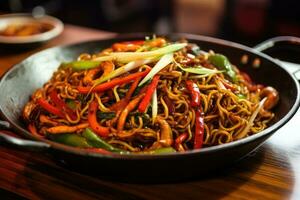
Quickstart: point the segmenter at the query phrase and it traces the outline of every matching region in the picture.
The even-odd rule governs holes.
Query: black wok
[[[22,122],[19,118],[23,107],[28,100],[30,95],[38,88],[48,81],[61,62],[75,59],[80,53],[84,52],[93,53],[111,45],[113,43],[122,40],[128,40],[143,39],[145,34],[136,34],[134,35],[124,35],[113,39],[93,41],[62,47],[57,47],[48,49],[31,56],[20,63],[12,67],[2,78],[0,85],[1,96],[0,99],[0,113],[5,122],[1,122],[2,126],[13,129],[19,134],[29,139],[28,140],[18,139],[4,134],[0,134],[0,142],[3,144],[8,144],[14,147],[39,151],[52,156],[58,161],[67,164],[70,168],[86,172],[100,173],[101,175],[118,177],[122,176],[141,179],[142,177],[153,178],[157,177],[166,178],[179,178],[200,175],[235,162],[256,149],[269,137],[277,130],[290,120],[297,110],[299,106],[299,85],[294,75],[287,71],[279,62],[264,54],[254,49],[238,44],[214,38],[193,35],[181,34],[170,34],[167,37],[174,41],[183,37],[189,40],[189,42],[196,43],[204,50],[212,50],[226,55],[232,63],[238,66],[242,70],[250,74],[256,82],[272,86],[278,90],[280,95],[280,102],[274,111],[276,115],[270,127],[263,131],[250,137],[226,144],[182,153],[177,153],[161,155],[103,155],[89,152],[53,142],[42,138],[37,138],[31,135],[25,128]],[[241,57],[248,54],[249,60],[248,64],[241,64]],[[259,68],[254,68],[252,64],[255,59],[260,59],[261,63]],[[284,38],[284,40],[289,41],[294,38]],[[300,39],[293,39],[299,43]],[[258,47],[261,49],[267,46],[263,46]]]

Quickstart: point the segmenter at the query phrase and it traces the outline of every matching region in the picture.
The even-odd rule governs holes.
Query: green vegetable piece
[[[240,94],[235,95],[240,99],[246,99],[246,96],[245,95],[240,93]]]
[[[67,99],[66,102],[67,106],[73,110],[77,109],[76,108],[76,104],[75,101],[71,99]]]
[[[79,147],[83,148],[92,147],[92,146],[88,144],[85,138],[81,136],[74,133],[75,134],[65,134],[49,135],[49,138],[54,141],[60,143],[75,147]]]
[[[222,70],[225,70],[225,72],[230,79],[234,82],[238,81],[237,80],[236,72],[234,70],[227,57],[221,54],[213,54],[215,55],[210,55],[208,59],[210,62],[218,68]]]
[[[199,46],[195,44],[195,45],[192,46],[191,50],[193,54],[197,56],[200,55],[201,50]]]
[[[173,153],[177,151],[173,148],[171,147],[163,147],[165,148],[161,148],[151,151],[150,150],[150,154],[158,154]]]
[[[74,62],[64,63],[63,62],[62,67],[70,67],[74,69],[75,70],[82,70],[94,68],[100,65],[101,62],[99,61],[72,61]]]
[[[128,153],[130,152],[126,151],[116,148],[109,144],[105,141],[103,140],[94,133],[91,129],[87,128],[86,128],[83,133],[83,137],[85,137],[89,144],[94,147],[99,148],[101,148],[112,152],[121,153]]]
[[[97,114],[97,118],[101,119],[99,120],[104,119],[113,119],[116,115],[116,113],[114,112],[104,112],[98,111]]]

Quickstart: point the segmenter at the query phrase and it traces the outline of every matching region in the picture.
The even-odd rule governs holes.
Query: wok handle
[[[262,52],[276,58],[280,59],[280,61],[285,69],[290,72],[295,76],[298,81],[300,81],[300,56],[299,58],[300,52],[300,39],[299,37],[287,36],[278,36],[280,37],[275,37],[267,40],[259,44],[254,47],[257,51]],[[289,62],[284,62],[287,61]]]
[[[278,36],[280,37],[275,37],[267,40],[253,47],[255,49],[258,51],[266,53],[269,52],[277,50],[279,51],[280,50],[283,48],[289,48],[289,50],[300,51],[300,39],[299,37],[287,36]]]
[[[43,142],[40,142],[29,140],[17,138],[13,136],[7,134],[0,130],[0,146],[4,145],[11,148],[15,148],[24,150],[37,151],[43,151],[47,150],[52,146],[48,144]],[[8,122],[0,120],[0,128],[2,129],[6,129],[6,130],[11,128],[11,126]]]
[[[49,144],[41,142],[34,141],[17,138],[9,135],[1,131],[0,132],[0,145],[4,145],[8,147],[20,149],[24,150],[37,151],[44,151],[49,150],[49,149],[51,146]]]

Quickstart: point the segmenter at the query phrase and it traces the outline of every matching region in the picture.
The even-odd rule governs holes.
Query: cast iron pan
[[[0,89],[1,93],[0,102],[0,112],[5,122],[1,122],[2,125],[12,129],[19,134],[28,138],[28,140],[18,139],[0,133],[0,142],[14,147],[39,151],[51,156],[71,169],[83,172],[90,172],[97,173],[104,176],[121,177],[126,177],[130,179],[176,179],[205,174],[210,171],[233,163],[256,149],[269,137],[277,130],[290,120],[297,110],[299,106],[299,85],[296,79],[292,74],[282,67],[280,63],[266,55],[248,47],[238,44],[214,38],[193,35],[181,34],[171,34],[166,36],[174,41],[185,37],[189,42],[196,43],[204,50],[208,51],[212,49],[216,52],[224,54],[229,57],[230,61],[244,71],[250,74],[256,82],[272,86],[278,90],[280,95],[280,102],[274,111],[276,115],[270,127],[263,131],[250,137],[227,144],[190,151],[189,152],[160,155],[103,155],[89,152],[35,137],[28,132],[19,118],[23,107],[28,100],[30,95],[38,88],[42,87],[45,82],[50,79],[52,74],[62,61],[70,61],[76,58],[80,53],[85,52],[92,53],[97,52],[104,48],[108,47],[113,43],[123,40],[129,40],[144,39],[145,34],[135,34],[133,35],[124,35],[113,39],[92,41],[68,46],[51,48],[40,52],[26,59],[20,63],[12,67],[3,77],[0,83]],[[255,59],[260,59],[261,63],[260,68],[253,68],[252,64]],[[241,56],[248,55],[249,59],[248,64],[241,64]],[[292,38],[286,38],[288,42]]]

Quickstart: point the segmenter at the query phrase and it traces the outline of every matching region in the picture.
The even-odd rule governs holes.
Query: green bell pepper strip
[[[177,151],[173,148],[171,147],[170,147],[162,147],[164,148],[159,148],[149,152],[151,154],[158,154],[173,153]]]
[[[209,55],[208,59],[211,63],[219,69],[224,70],[225,70],[226,75],[234,82],[237,82],[237,78],[236,73],[233,68],[233,67],[230,63],[227,57],[221,54],[220,54]]]
[[[91,129],[87,128],[86,128],[83,133],[83,136],[91,146],[104,149],[112,152],[124,154],[125,153],[129,153],[128,151],[122,150],[114,147],[105,141],[103,140],[94,133]]]
[[[116,115],[116,113],[114,112],[105,112],[97,111],[97,118],[101,120],[102,119],[113,119]]]
[[[55,135],[51,134],[50,136],[49,134],[49,138],[54,141],[60,143],[75,147],[85,148],[94,147],[90,145],[85,138],[79,135],[75,134],[59,134]]]
[[[70,67],[74,69],[75,70],[84,70],[94,68],[100,65],[101,61],[72,61],[74,62],[63,63],[62,62],[61,67]]]

